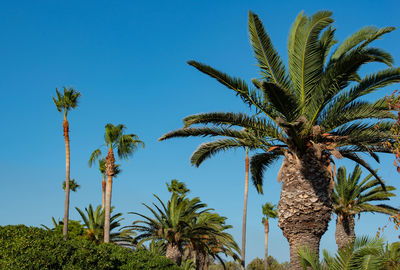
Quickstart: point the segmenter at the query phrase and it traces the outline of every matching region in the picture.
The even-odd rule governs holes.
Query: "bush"
[[[0,227],[0,269],[72,269],[76,270],[81,269],[89,270],[116,269],[138,269],[142,270],[153,269],[158,269],[177,270],[182,268],[177,266],[170,260],[165,257],[158,256],[145,250],[134,251],[111,243],[97,245],[90,241],[83,239],[72,239],[64,241],[62,236],[53,233],[39,228],[18,225],[16,226],[10,226]]]

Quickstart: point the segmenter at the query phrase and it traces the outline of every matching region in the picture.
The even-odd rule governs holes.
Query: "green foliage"
[[[393,58],[389,53],[381,49],[370,46],[373,41],[394,30],[393,27],[378,28],[374,27],[365,27],[348,38],[334,50],[331,50],[336,43],[333,25],[332,11],[320,11],[310,16],[300,13],[293,24],[289,34],[288,51],[288,70],[284,65],[261,21],[256,14],[249,12],[248,26],[251,44],[262,78],[252,80],[254,87],[249,87],[244,80],[234,77],[205,64],[192,60],[187,63],[232,90],[252,109],[256,110],[256,115],[252,116],[241,113],[202,113],[189,116],[184,119],[184,127],[163,135],[159,140],[181,137],[199,136],[216,138],[215,140],[201,144],[192,155],[191,164],[198,166],[205,160],[220,152],[240,148],[262,151],[253,155],[250,163],[253,183],[261,194],[264,170],[287,152],[295,154],[301,159],[305,153],[316,153],[316,158],[329,162],[332,157],[349,159],[366,168],[380,182],[379,177],[367,162],[357,153],[364,153],[379,161],[377,153],[391,153],[394,140],[391,129],[396,116],[384,98],[373,101],[364,97],[394,83],[400,83],[400,68],[392,68]],[[390,67],[361,78],[358,71],[369,63],[384,63]]]
[[[121,247],[115,244],[103,244],[97,245],[93,242],[82,239],[73,239],[64,241],[61,235],[59,236],[43,229],[20,225],[16,226],[10,226],[0,227],[0,269],[18,270],[29,269],[45,270],[48,269],[100,270],[121,269],[160,269],[177,270],[182,269],[166,258],[155,255],[144,250],[140,250],[135,252],[127,248]]]
[[[69,187],[71,191],[76,192],[77,190],[78,188],[79,190],[80,186],[75,180],[76,179],[70,179],[69,183]],[[66,181],[63,181],[62,187],[64,191],[66,186]]]
[[[151,207],[145,204],[143,205],[151,212],[152,216],[148,216],[135,212],[131,213],[138,216],[143,220],[135,220],[131,226],[127,226],[127,228],[138,233],[134,240],[138,248],[146,241],[161,241],[166,245],[170,244],[178,247],[181,253],[184,251],[188,254],[198,253],[196,254],[208,255],[215,259],[220,259],[220,253],[238,260],[239,249],[233,237],[225,231],[233,227],[225,224],[226,218],[212,212],[213,209],[206,209],[207,205],[201,202],[198,197],[190,199],[180,192],[174,192],[179,186],[179,190],[185,192],[190,191],[181,183],[177,181],[166,186],[172,191],[171,198],[166,204],[158,197],[154,195],[161,206],[155,204]]]
[[[63,93],[60,93],[56,87],[56,93],[57,97],[56,98],[52,98],[59,112],[64,113],[64,116],[67,117],[68,111],[78,106],[78,101],[81,94],[77,91],[72,88],[69,88],[63,87]]]
[[[273,257],[272,256],[268,256],[268,261],[267,259],[268,265],[268,270],[285,270],[289,269],[289,263],[285,262],[281,264]],[[255,258],[248,264],[246,269],[249,270],[264,270],[265,268],[265,263],[263,259],[259,258]]]
[[[267,218],[268,219],[270,218],[275,219],[277,216],[277,212],[276,205],[273,204],[269,202],[267,202],[263,205],[262,206],[262,210],[263,216],[262,223],[264,224]]]
[[[228,261],[230,262],[225,262],[223,266],[223,264],[214,264],[210,265],[208,269],[211,270],[239,270],[241,269],[241,265],[237,262]],[[224,266],[225,264],[225,268]]]
[[[85,208],[86,215],[80,208],[75,207],[82,219],[84,223],[85,227],[85,235],[86,239],[99,243],[103,242],[104,232],[105,211],[100,205],[94,210],[91,204],[89,204],[89,208]],[[127,243],[131,242],[131,237],[132,233],[125,230],[117,232],[113,231],[114,230],[121,226],[120,222],[124,219],[119,217],[121,217],[123,213],[116,213],[110,217],[110,241],[115,242],[119,242],[123,241]],[[113,211],[114,207],[111,207],[111,212]]]
[[[85,234],[84,226],[78,221],[74,220],[68,220],[68,238],[83,238]],[[57,223],[53,216],[52,218],[53,226],[55,227],[51,228],[50,228],[42,224],[43,227],[49,231],[51,231],[57,235],[61,236],[62,234],[63,236],[63,221],[60,221],[60,219]]]
[[[400,265],[400,243],[396,242],[391,244],[384,244],[383,239],[376,238],[372,239],[365,237],[355,238],[355,241],[346,247],[339,250],[335,256],[331,256],[325,249],[323,252],[324,257],[323,262],[319,262],[317,255],[307,248],[301,248],[298,250],[298,254],[304,269],[309,269],[308,266],[315,270],[357,270],[361,269],[380,270],[390,270],[399,269]]]
[[[190,189],[187,188],[185,183],[183,182],[181,182],[175,179],[172,179],[170,183],[166,183],[168,191],[174,193],[174,192],[180,194],[178,195],[185,196],[189,191],[190,193]]]
[[[376,212],[391,215],[398,213],[399,209],[383,204],[374,205],[369,203],[375,201],[381,201],[388,200],[396,195],[392,192],[396,188],[392,186],[386,186],[385,191],[380,185],[379,181],[375,179],[370,180],[373,174],[370,174],[362,180],[360,181],[362,170],[357,164],[352,173],[346,176],[346,169],[344,166],[339,168],[336,177],[336,181],[332,197],[334,212],[339,216],[352,216],[365,212]]]

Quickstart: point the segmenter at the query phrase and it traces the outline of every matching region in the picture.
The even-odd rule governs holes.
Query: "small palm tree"
[[[386,192],[382,187],[377,179],[373,178],[371,181],[372,174],[370,174],[362,180],[360,181],[362,171],[359,165],[357,165],[351,174],[347,175],[345,166],[338,169],[334,191],[332,195],[333,203],[333,211],[337,216],[335,238],[339,249],[345,247],[356,238],[354,229],[355,223],[355,216],[364,212],[381,213],[391,215],[398,213],[399,209],[383,204],[374,205],[370,202],[388,200],[396,195],[392,192],[396,188],[392,186],[386,186]]]
[[[105,181],[106,175],[106,162],[105,158],[101,158],[103,159],[99,159],[98,162],[99,170],[102,176],[102,209],[104,209],[105,204],[106,184],[106,179]],[[95,156],[96,152],[97,151],[93,152],[89,160],[89,167],[92,167],[95,161],[96,157]],[[118,177],[117,176],[121,171],[120,166],[119,164],[115,164],[114,169],[114,177]]]
[[[264,257],[265,270],[267,270],[268,266],[268,243],[269,223],[269,218],[275,219],[277,216],[277,210],[275,205],[271,203],[267,202],[262,207],[262,211],[263,215],[262,222],[264,224],[265,240],[265,259]]]
[[[117,149],[117,154],[120,159],[128,159],[138,148],[140,146],[144,148],[144,143],[139,139],[137,135],[133,134],[124,134],[125,126],[121,124],[115,126],[109,123],[105,126],[105,144],[108,149],[108,153],[106,157],[106,162],[105,162],[107,178],[106,189],[105,215],[104,236],[104,242],[110,242],[110,218],[111,204],[112,184],[112,180],[114,176],[116,171],[115,169],[116,165],[115,164],[114,149]],[[89,164],[93,163],[95,160],[99,159],[102,154],[100,149],[96,149],[92,154],[89,161]]]
[[[355,238],[355,241],[344,248],[339,250],[335,256],[331,256],[325,249],[323,252],[324,258],[323,262],[319,262],[318,257],[314,252],[307,247],[302,247],[298,249],[298,257],[299,257],[304,270],[310,269],[317,270],[329,270],[333,269],[338,270],[357,270],[361,269],[382,270],[392,270],[396,269],[397,259],[393,260],[392,255],[399,256],[398,244],[394,243],[385,247],[383,239],[376,238],[372,239],[365,237]]]
[[[99,206],[94,210],[91,204],[89,204],[89,208],[85,208],[86,215],[82,210],[77,207],[74,208],[78,211],[83,221],[86,231],[86,238],[93,241],[97,243],[101,243],[104,239],[104,235],[105,213],[103,209]],[[115,232],[111,232],[115,229],[121,226],[120,222],[125,219],[121,218],[122,213],[118,213],[111,216],[110,221],[110,238],[112,242],[130,241],[131,232],[125,231]],[[114,208],[115,207],[111,207],[111,213]]]
[[[56,87],[56,93],[57,97],[53,99],[58,111],[63,114],[63,135],[65,140],[66,156],[66,180],[65,196],[64,219],[63,223],[64,225],[63,229],[63,233],[65,240],[67,237],[68,230],[69,208],[69,201],[70,187],[69,189],[70,181],[70,153],[69,130],[69,123],[67,119],[68,112],[76,107],[77,107],[79,98],[81,94],[73,89],[64,87],[63,89],[63,93],[60,93]]]
[[[69,187],[71,191],[76,192],[80,187],[80,185],[74,180],[76,179],[70,179],[70,183]],[[63,181],[63,190],[65,190],[66,186],[66,181]]]

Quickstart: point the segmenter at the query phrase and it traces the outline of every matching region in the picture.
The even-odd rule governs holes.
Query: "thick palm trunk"
[[[180,250],[179,249],[178,245],[171,243],[167,244],[166,257],[172,260],[173,261],[178,265],[180,265],[181,264],[182,254]]]
[[[102,188],[102,209],[104,209],[105,205],[105,197],[106,185],[105,176],[103,173]]]
[[[63,129],[65,141],[66,157],[66,178],[65,183],[66,181],[65,192],[65,202],[64,209],[63,230],[63,234],[65,240],[67,238],[68,230],[69,211],[70,183],[70,156],[69,135],[69,124],[65,116],[64,118],[63,125]]]
[[[268,218],[265,218],[264,230],[265,234],[265,260],[264,258],[265,266],[265,270],[269,269],[268,268],[268,239],[269,227],[269,223]]]
[[[112,148],[110,148],[108,154],[106,158],[106,171],[107,175],[106,192],[105,216],[104,229],[104,242],[106,243],[110,242],[110,218],[111,206],[112,184],[112,180],[114,173],[114,168],[115,160]]]
[[[196,252],[195,269],[198,270],[202,270],[206,269],[207,261],[207,254],[203,252]]]
[[[329,161],[328,157],[314,152],[310,149],[307,153],[299,157],[295,154],[290,153],[286,153],[281,173],[282,181],[282,190],[278,208],[279,226],[282,230],[284,235],[288,240],[290,247],[290,270],[301,270],[302,267],[297,255],[297,248],[307,246],[318,256],[320,239],[327,229],[332,210],[331,201],[332,188],[330,184],[331,179],[331,175],[328,169]]]
[[[340,249],[347,246],[354,241],[355,237],[355,233],[354,229],[355,223],[354,219],[354,215],[347,216],[343,216],[341,215],[337,217],[336,224],[335,238],[338,248]]]
[[[243,215],[242,236],[241,259],[241,270],[245,270],[245,256],[246,236],[246,230],[247,210],[248,189],[249,177],[249,163],[248,148],[246,148],[245,165],[245,179],[244,200]]]

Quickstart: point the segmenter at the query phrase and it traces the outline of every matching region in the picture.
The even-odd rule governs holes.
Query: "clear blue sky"
[[[228,222],[234,226],[232,233],[240,244],[244,178],[244,151],[227,152],[207,161],[199,168],[189,166],[189,156],[203,140],[198,138],[180,139],[158,142],[158,138],[165,133],[182,126],[182,118],[193,113],[216,111],[248,111],[231,91],[186,64],[186,60],[195,59],[247,80],[259,76],[248,40],[247,25],[248,9],[258,14],[283,58],[287,58],[286,45],[289,28],[296,15],[302,10],[309,14],[322,9],[333,10],[339,41],[365,25],[399,26],[398,12],[400,5],[398,1],[237,1],[48,1],[2,1],[0,5],[0,114],[2,120],[0,162],[1,178],[0,199],[0,224],[50,225],[52,216],[59,218],[63,216],[64,196],[61,184],[65,176],[65,151],[62,133],[62,119],[51,100],[56,87],[73,86],[82,93],[81,105],[69,114],[71,145],[71,176],[81,184],[81,190],[71,195],[70,218],[79,219],[74,207],[85,208],[91,203],[97,205],[101,203],[101,177],[96,168],[88,168],[87,163],[90,153],[102,144],[105,123],[125,124],[130,132],[137,134],[146,144],[146,148],[137,152],[128,162],[122,162],[123,173],[114,181],[112,201],[118,212],[145,211],[142,202],[149,203],[154,202],[153,193],[166,200],[169,196],[164,183],[175,178],[185,182],[192,191],[190,196],[198,196],[220,214],[228,217]],[[278,164],[270,169],[265,176],[265,195],[258,195],[252,185],[249,193],[247,261],[263,256],[264,235],[261,220],[261,205],[267,201],[278,203],[281,185],[276,181]],[[282,261],[289,258],[288,245],[276,222],[271,221],[270,254]],[[356,233],[374,235],[378,227],[387,224],[387,216],[364,214],[357,223]],[[372,163],[388,183],[400,187],[399,176],[392,165],[393,156],[385,155],[380,164]],[[396,63],[400,61],[400,29],[374,44],[393,53]],[[333,220],[322,240],[321,247],[331,250],[335,249]],[[385,233],[387,239],[394,241],[399,233],[389,226]],[[396,197],[391,204],[400,207],[400,199]],[[394,87],[381,92],[381,96],[391,93]],[[126,214],[126,225],[135,218]],[[354,164],[345,163],[351,171]],[[376,70],[384,66],[377,66],[370,70]]]

